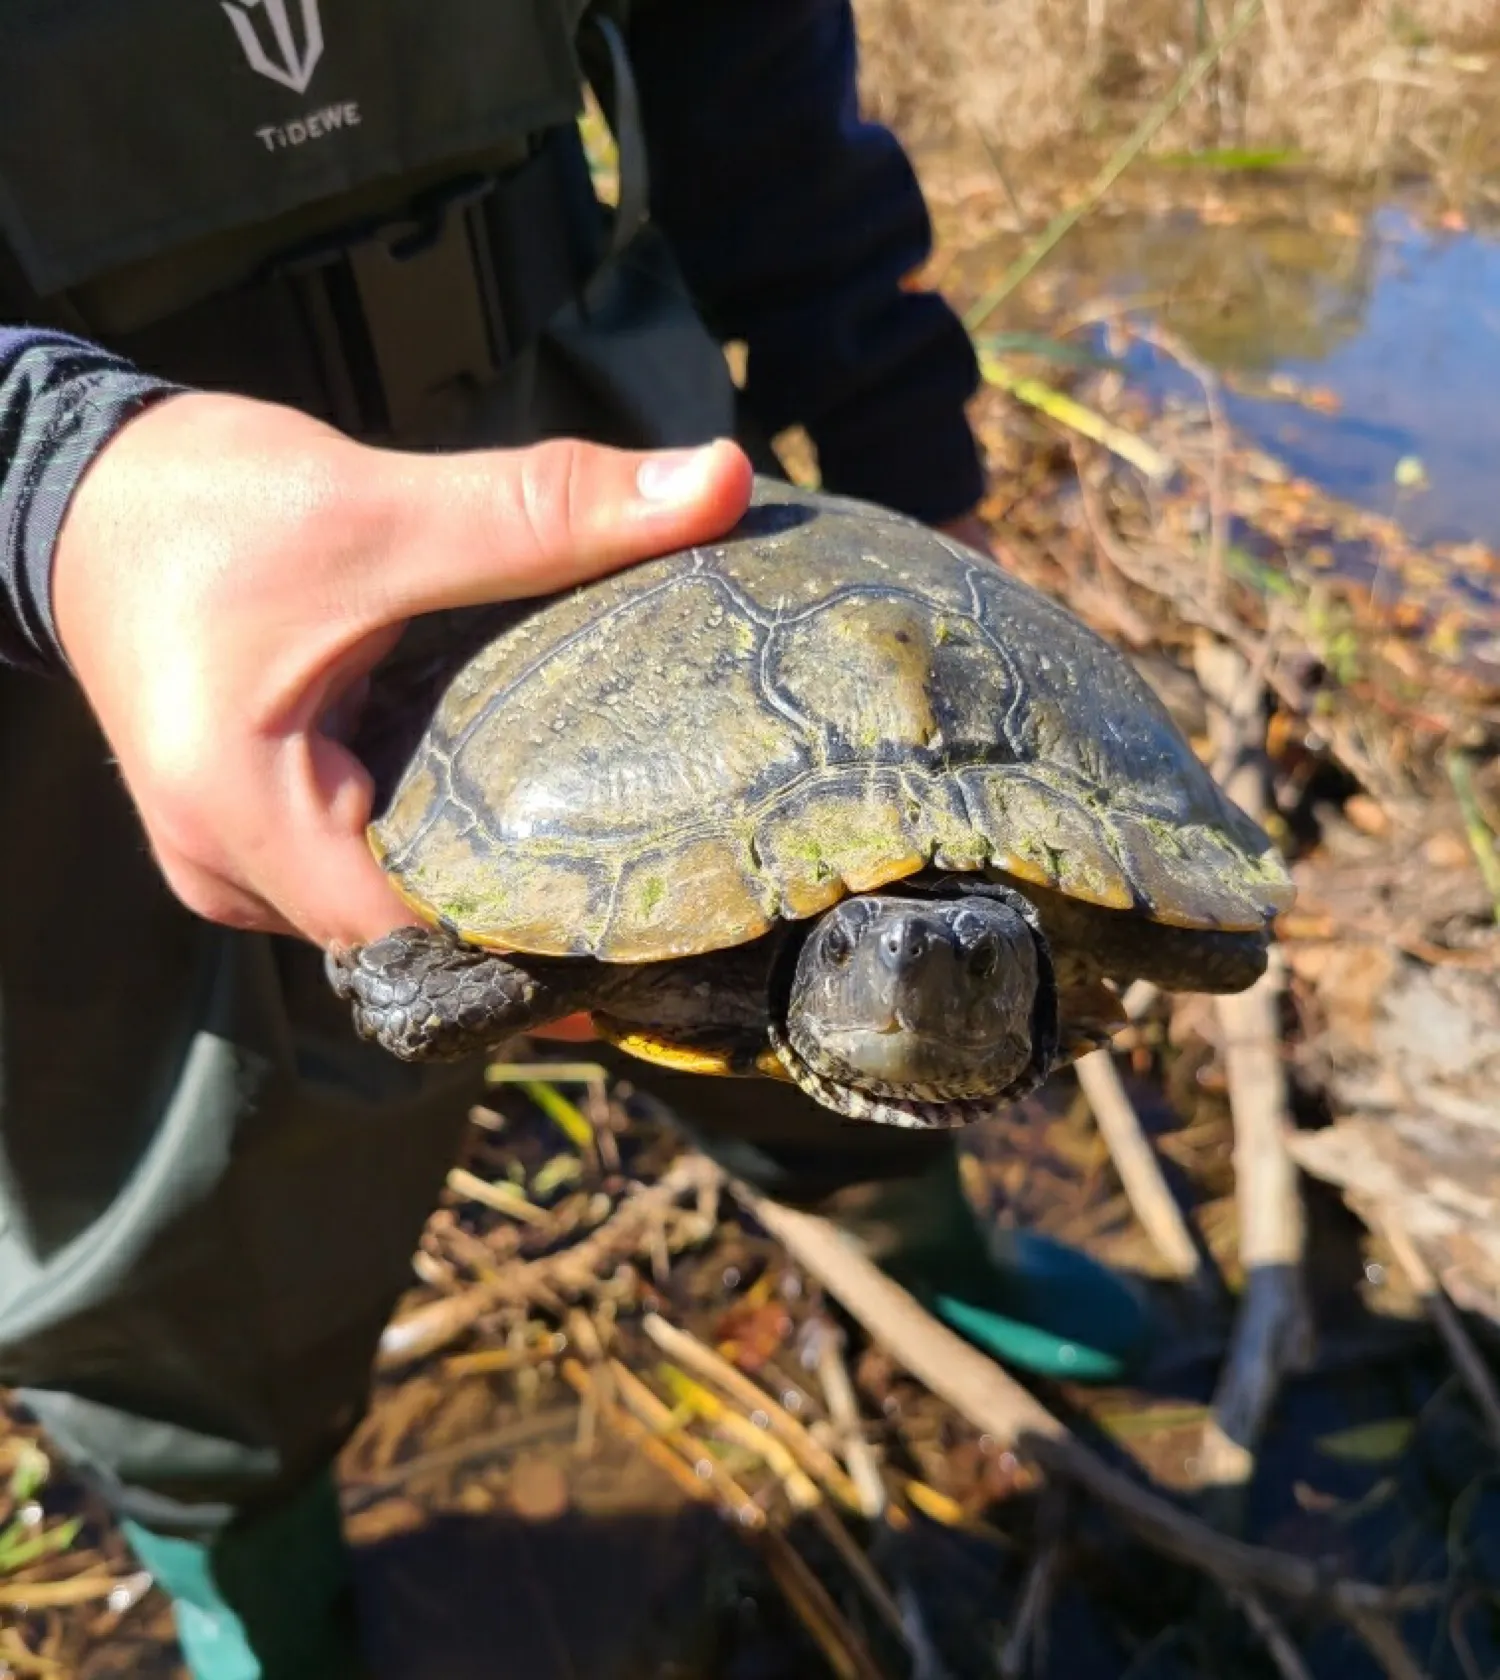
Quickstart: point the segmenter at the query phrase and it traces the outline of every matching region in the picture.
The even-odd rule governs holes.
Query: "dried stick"
[[[533,1226],[547,1224],[548,1212],[529,1200],[525,1195],[508,1183],[487,1181],[466,1168],[453,1167],[448,1174],[447,1186],[454,1194]]]
[[[1169,1186],[1108,1050],[1098,1049],[1078,1059],[1073,1068],[1105,1140],[1129,1203],[1166,1265],[1169,1275],[1207,1295],[1213,1288],[1213,1276],[1203,1262],[1184,1215]]]
[[[909,1631],[899,1606],[866,1552],[859,1546],[832,1507],[820,1499],[810,1512],[812,1519],[837,1551],[852,1575],[889,1628],[905,1647],[910,1645]]]
[[[24,1640],[21,1631],[12,1627],[0,1628],[0,1666],[0,1674],[4,1674],[7,1680],[70,1680],[70,1672],[59,1662],[39,1654]]]
[[[1053,1486],[1044,1489],[1039,1504],[1037,1528],[1038,1545],[1023,1585],[1012,1626],[1000,1653],[998,1665],[1002,1680],[1017,1680],[1025,1672],[1029,1658],[1035,1653],[1035,1667],[1040,1671],[1044,1664],[1043,1640],[1047,1613],[1054,1595],[1061,1558],[1068,1497],[1063,1489]]]
[[[872,1519],[878,1518],[888,1505],[887,1492],[873,1451],[862,1431],[855,1394],[841,1348],[842,1335],[834,1325],[823,1319],[818,1326],[818,1371],[831,1419],[835,1427],[851,1479],[858,1491],[862,1515]]]
[[[970,306],[964,316],[964,325],[973,333],[1087,213],[1093,209],[1199,83],[1214,68],[1220,57],[1259,15],[1261,0],[1241,0],[1221,35],[1207,45],[1186,65],[1174,85],[1110,157],[1075,204],[1055,218],[987,293]]]
[[[1459,803],[1469,844],[1490,897],[1496,922],[1500,924],[1500,855],[1497,851],[1495,838],[1485,817],[1474,788],[1472,759],[1468,753],[1456,749],[1449,752],[1446,758],[1446,766],[1449,778]]]
[[[1391,1214],[1381,1214],[1377,1227],[1417,1293],[1445,1344],[1459,1374],[1470,1391],[1484,1419],[1493,1446],[1500,1446],[1500,1395],[1491,1372],[1463,1326],[1462,1321],[1425,1258],[1415,1238]]]
[[[494,1278],[456,1295],[428,1302],[390,1322],[381,1338],[377,1366],[384,1371],[427,1356],[454,1342],[488,1312],[508,1300],[547,1297],[556,1289],[581,1291],[608,1261],[624,1255],[650,1233],[654,1221],[682,1196],[701,1187],[718,1170],[704,1157],[690,1152],[679,1158],[658,1182],[619,1203],[609,1218],[581,1242],[530,1262],[515,1262],[501,1268]]]
[[[764,1512],[677,1421],[672,1411],[619,1361],[610,1361],[608,1368],[626,1405],[596,1399],[602,1421],[660,1467],[693,1500],[714,1505],[741,1525],[748,1542],[759,1552],[774,1580],[841,1680],[885,1680],[866,1646],[787,1538],[766,1525]],[[588,1372],[578,1361],[565,1359],[560,1372],[582,1399],[595,1395]]]
[[[788,1539],[776,1530],[764,1529],[753,1535],[752,1544],[760,1553],[776,1583],[822,1651],[839,1680],[884,1680],[884,1674],[854,1629],[849,1624],[814,1573]]]
[[[694,1471],[717,1490],[725,1507],[740,1524],[751,1528],[761,1528],[766,1520],[764,1510],[749,1491],[745,1489],[681,1423],[675,1413],[639,1378],[619,1360],[609,1359],[605,1366],[625,1407],[662,1442],[675,1450]]]
[[[1253,1471],[1254,1456],[1284,1376],[1306,1360],[1311,1328],[1302,1274],[1305,1229],[1297,1171],[1285,1142],[1291,1124],[1286,1078],[1281,1056],[1279,1015],[1284,973],[1275,951],[1265,974],[1247,991],[1214,999],[1221,1030],[1235,1141],[1234,1159],[1240,1230],[1240,1255],[1247,1282],[1198,1457],[1200,1474],[1206,1486],[1243,1487]],[[1244,726],[1251,726],[1244,698],[1250,666],[1236,649],[1200,637],[1195,652],[1196,672],[1212,705],[1211,726],[1218,762],[1227,766],[1239,759]],[[1252,762],[1228,773],[1226,791],[1254,817],[1265,813],[1262,770]]]
[[[1111,1468],[1002,1369],[932,1317],[914,1297],[882,1272],[823,1219],[773,1202],[735,1180],[733,1192],[767,1231],[857,1319],[869,1334],[933,1392],[981,1430],[1045,1470],[1088,1491],[1157,1550],[1228,1585],[1260,1590],[1298,1603],[1325,1607],[1347,1617],[1368,1612],[1384,1613],[1430,1602],[1440,1590],[1421,1586],[1395,1590],[1333,1576],[1320,1561],[1275,1552],[1222,1535],[1124,1473]]]
[[[1047,415],[1050,419],[1103,446],[1158,483],[1167,483],[1176,472],[1176,463],[1145,440],[1036,377],[1023,375],[980,346],[977,356],[984,381]]]
[[[1218,599],[1222,600],[1229,531],[1226,477],[1228,450],[1228,434],[1217,377],[1211,368],[1199,358],[1175,335],[1161,328],[1135,321],[1130,328],[1133,334],[1173,359],[1197,380],[1203,392],[1211,429],[1212,447],[1208,487],[1210,518],[1209,572]]]
[[[1412,1656],[1393,1625],[1386,1617],[1371,1611],[1349,1617],[1350,1623],[1372,1656],[1390,1680],[1428,1680],[1426,1673]]]
[[[761,1459],[778,1478],[793,1510],[814,1522],[825,1535],[896,1637],[905,1643],[906,1631],[900,1610],[873,1564],[807,1474],[799,1467],[786,1447],[775,1437],[674,1366],[666,1364],[657,1374],[675,1400],[687,1407],[725,1438]]]
[[[1249,1590],[1235,1589],[1228,1594],[1249,1624],[1259,1636],[1283,1680],[1312,1680],[1312,1675],[1279,1619],[1272,1614],[1258,1595]]]
[[[655,1373],[676,1404],[685,1407],[727,1440],[758,1457],[778,1479],[790,1505],[796,1512],[809,1512],[822,1502],[823,1494],[782,1443],[766,1429],[759,1428],[750,1419],[673,1364],[662,1363]]]
[[[79,1575],[60,1580],[25,1583],[17,1581],[0,1583],[0,1607],[11,1607],[21,1612],[77,1606],[101,1598],[109,1598],[118,1590],[137,1591],[141,1578],[140,1573],[118,1576],[91,1569]]]
[[[414,1480],[441,1471],[497,1459],[545,1441],[563,1438],[567,1432],[567,1421],[552,1410],[524,1416],[495,1430],[465,1437],[459,1441],[400,1460],[379,1471],[367,1474],[349,1473],[345,1483],[350,1498],[359,1506],[373,1503],[377,1498]]]
[[[698,1338],[650,1312],[642,1320],[642,1328],[669,1358],[720,1388],[752,1415],[764,1417],[766,1430],[780,1440],[814,1479],[850,1509],[860,1510],[859,1491],[834,1457],[814,1439],[807,1429],[755,1383]]]
[[[707,1480],[697,1475],[692,1463],[687,1462],[650,1428],[614,1401],[600,1396],[591,1381],[590,1372],[578,1361],[569,1359],[562,1362],[560,1373],[583,1401],[593,1402],[604,1425],[633,1445],[662,1470],[684,1494],[694,1501],[721,1509],[719,1497]]]

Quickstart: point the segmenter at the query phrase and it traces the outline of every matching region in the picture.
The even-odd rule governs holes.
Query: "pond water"
[[[1240,230],[1248,259],[1238,282],[1260,293],[1248,318],[1195,334],[1211,361],[1235,376],[1224,402],[1234,423],[1299,473],[1360,506],[1395,515],[1421,541],[1479,541],[1500,548],[1500,243],[1465,232],[1431,233],[1398,207],[1377,211],[1342,263],[1290,270],[1276,259],[1288,248],[1284,230]],[[1147,346],[1135,346],[1126,361],[1134,374],[1161,392],[1191,388],[1189,376]],[[1275,374],[1337,401],[1324,409],[1254,391],[1255,379]],[[1398,484],[1398,464],[1420,461],[1425,487]],[[1166,243],[1180,247],[1195,235],[1191,223],[1172,229]],[[1197,237],[1226,231],[1198,226]]]
[[[1395,516],[1418,542],[1480,542],[1500,550],[1500,237],[1427,227],[1416,204],[1389,203],[1371,210],[1319,196],[1280,195],[1227,194],[1215,213],[1102,209],[1076,227],[1040,271],[1050,302],[1039,312],[1044,318],[1111,298],[1131,305],[1170,330],[1223,378],[1225,410],[1242,433],[1302,475],[1356,506]],[[1132,380],[1161,399],[1199,396],[1198,383],[1182,367],[1149,346],[1135,343],[1124,360]],[[982,291],[998,271],[994,247],[972,251],[957,265],[964,284]],[[1025,323],[996,316],[989,330]]]

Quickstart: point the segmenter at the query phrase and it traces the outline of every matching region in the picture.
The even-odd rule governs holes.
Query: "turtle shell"
[[[907,519],[870,505],[759,480],[750,511],[729,537],[636,566],[536,607],[493,638],[452,679],[371,831],[371,844],[399,892],[421,915],[489,948],[632,962],[686,956],[751,941],[774,925],[924,869],[995,870],[1102,905],[1185,928],[1258,930],[1293,897],[1287,874],[1265,834],[1223,794],[1133,666],[1068,612],[986,559]]]

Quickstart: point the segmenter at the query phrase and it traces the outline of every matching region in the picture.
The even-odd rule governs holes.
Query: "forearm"
[[[56,332],[0,327],[0,661],[43,670],[58,668],[62,662],[51,605],[51,571],[57,537],[78,482],[99,451],[147,400],[172,388],[100,348]]]
[[[975,360],[963,326],[942,298],[903,287],[930,252],[932,228],[915,174],[894,135],[858,116],[853,19],[845,0],[715,0],[637,0],[630,33],[651,166],[653,212],[672,242],[689,282],[720,334],[748,343],[747,403],[768,434],[800,422],[812,436],[829,489],[869,496],[934,523],[972,508],[981,491],[980,465],[963,408],[978,383]]]

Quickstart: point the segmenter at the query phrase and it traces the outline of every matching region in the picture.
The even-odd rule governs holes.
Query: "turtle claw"
[[[417,926],[399,929],[369,944],[348,949],[330,948],[325,955],[325,970],[334,993],[352,1004],[355,1032],[407,1062],[451,1061],[475,1054],[536,1022],[546,989],[530,974],[494,954],[464,946],[438,930]]]

